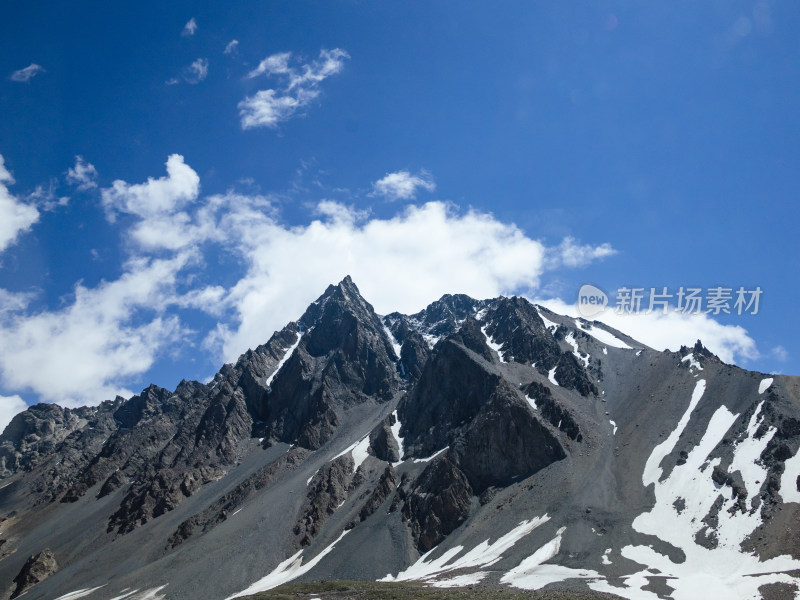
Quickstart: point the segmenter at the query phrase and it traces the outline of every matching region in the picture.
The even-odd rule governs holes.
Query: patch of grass
[[[502,589],[485,588],[477,586],[470,588],[434,588],[411,582],[396,582],[325,581],[321,582],[289,584],[247,597],[250,600],[309,600],[313,598],[324,600],[519,600],[528,599],[551,600],[597,600],[615,598],[613,595],[589,592],[524,592]]]

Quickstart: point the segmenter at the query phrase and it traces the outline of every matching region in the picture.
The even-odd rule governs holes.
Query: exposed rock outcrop
[[[14,578],[13,583],[17,585],[9,598],[16,598],[35,585],[43,581],[58,570],[58,564],[55,557],[51,551],[46,548],[39,553],[28,558],[18,575]]]

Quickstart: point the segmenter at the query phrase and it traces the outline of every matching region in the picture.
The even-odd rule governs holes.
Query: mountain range
[[[464,295],[446,295],[418,313],[378,315],[349,277],[327,289],[300,317],[203,383],[184,380],[172,391],[152,385],[135,396],[75,409],[40,403],[15,416],[0,437],[0,598],[87,600],[232,599],[300,580],[416,581],[435,587],[486,586],[530,590],[587,591],[635,600],[717,598],[800,598],[800,377],[754,373],[722,362],[699,342],[676,352],[654,350],[604,323],[563,316],[519,297],[476,300]]]

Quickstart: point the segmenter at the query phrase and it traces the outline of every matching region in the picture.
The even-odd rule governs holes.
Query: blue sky
[[[4,415],[39,400],[78,404],[137,391],[151,381],[172,389],[181,378],[204,379],[249,346],[265,340],[332,282],[349,272],[378,310],[415,310],[447,291],[484,295],[515,293],[573,303],[581,284],[591,282],[612,295],[620,287],[762,288],[759,314],[659,318],[645,315],[624,317],[625,329],[658,347],[702,338],[725,359],[764,372],[800,373],[800,345],[793,310],[798,292],[797,191],[800,186],[800,10],[794,2],[601,2],[586,6],[538,2],[362,2],[138,3],[6,3],[1,7],[0,118],[0,303],[0,396]]]

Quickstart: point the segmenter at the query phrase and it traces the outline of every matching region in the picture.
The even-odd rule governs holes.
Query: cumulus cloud
[[[189,37],[194,35],[198,27],[198,26],[193,16],[185,25],[182,31],[182,37]]]
[[[705,314],[686,314],[674,312],[661,312],[629,314],[618,314],[611,308],[594,318],[655,349],[677,351],[682,345],[691,346],[699,339],[711,351],[727,363],[758,358],[757,346],[745,328],[737,325],[723,325]],[[557,313],[573,316],[577,318],[580,314],[575,304],[570,304],[559,299],[538,300],[536,301]]]
[[[225,55],[229,55],[234,53],[236,51],[239,44],[239,40],[233,39],[225,46],[224,53]]]
[[[114,181],[111,188],[103,189],[101,197],[109,219],[113,221],[115,215],[120,212],[132,214],[144,218],[155,218],[170,214],[196,199],[199,193],[200,181],[196,172],[184,162],[184,156],[177,154],[171,154],[166,162],[167,176],[157,179],[149,178],[145,184],[129,184],[121,180]]]
[[[399,200],[407,200],[414,199],[419,188],[432,192],[434,191],[436,187],[432,177],[427,171],[423,170],[415,175],[406,170],[402,170],[396,172],[388,173],[382,178],[373,183],[373,190],[372,195],[378,196],[382,196],[392,201]]]
[[[246,78],[250,79],[265,75],[271,77],[280,77],[283,82],[282,86],[259,91],[241,101],[238,106],[243,129],[262,127],[276,128],[278,124],[291,118],[299,109],[308,105],[320,95],[319,84],[325,79],[340,72],[349,56],[345,51],[337,48],[332,50],[322,50],[318,59],[297,67],[290,66],[293,55],[289,52],[274,54],[262,60],[256,68],[247,74]]]
[[[25,402],[19,395],[7,396],[0,395],[0,433],[2,433],[13,418],[17,414],[23,411],[27,408],[27,404]]]
[[[34,63],[22,69],[12,72],[8,79],[18,82],[27,82],[40,73],[46,72],[46,70],[40,65]]]
[[[123,382],[129,377],[143,373],[150,368],[158,354],[177,340],[182,332],[178,318],[162,313],[171,301],[177,276],[188,260],[188,255],[182,254],[166,260],[137,259],[130,262],[119,279],[90,289],[79,284],[75,285],[73,302],[61,310],[40,312],[32,315],[0,315],[0,370],[5,388],[33,391],[43,399],[67,406],[98,403],[117,394],[130,395]]]
[[[0,155],[0,253],[17,241],[19,235],[29,230],[39,220],[39,211],[33,206],[21,202],[9,192],[6,184],[14,184],[14,179],[5,167],[2,155]]]
[[[97,187],[96,179],[98,174],[95,166],[90,163],[86,162],[82,156],[79,155],[75,157],[75,166],[68,169],[66,177],[67,183],[75,186],[82,191],[86,191]]]

